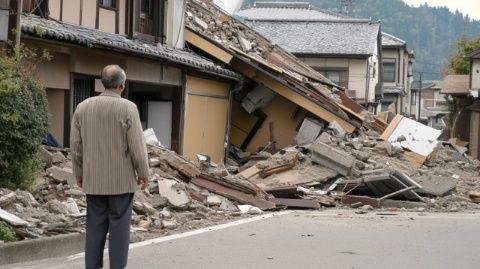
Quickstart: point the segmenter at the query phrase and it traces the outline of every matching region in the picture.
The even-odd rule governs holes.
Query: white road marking
[[[187,237],[205,233],[219,230],[228,228],[261,220],[271,218],[271,217],[285,215],[291,213],[295,211],[282,211],[273,213],[261,215],[245,219],[235,221],[228,223],[218,225],[204,228],[179,234],[177,234],[148,240],[132,244],[130,244],[129,249],[133,249],[146,246],[151,245],[157,244],[169,241]],[[78,259],[83,258],[85,254],[84,252],[69,256],[67,258],[68,261],[72,261]],[[105,252],[108,252],[108,249],[105,249]]]

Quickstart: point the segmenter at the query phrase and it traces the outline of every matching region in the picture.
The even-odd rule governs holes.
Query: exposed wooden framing
[[[335,115],[307,98],[296,93],[287,87],[278,82],[264,74],[257,74],[253,79],[257,82],[267,87],[291,101],[300,106],[304,108],[317,116],[329,122],[337,121],[336,122],[349,133],[352,133],[356,128],[355,126],[343,119]]]
[[[185,36],[185,40],[221,61],[232,66],[237,71],[254,80],[254,81],[267,87],[291,101],[300,106],[306,109],[317,116],[329,122],[335,121],[341,125],[348,133],[352,133],[356,128],[353,124],[331,112],[307,97],[299,93],[295,90],[289,87],[270,76],[266,74],[266,71],[260,72],[259,66],[249,65],[246,62],[245,55],[239,56],[233,56],[234,52],[230,52],[223,48],[222,48],[194,32],[189,29],[186,29]]]
[[[388,139],[392,134],[399,124],[403,118],[403,116],[399,115],[398,115],[394,117],[394,118],[388,126],[380,137],[383,140],[388,141]]]
[[[206,52],[224,63],[229,64],[232,59],[233,59],[233,55],[232,54],[227,52],[223,49],[213,44],[204,38],[192,31],[186,28],[185,33],[185,41],[186,41],[200,48]]]

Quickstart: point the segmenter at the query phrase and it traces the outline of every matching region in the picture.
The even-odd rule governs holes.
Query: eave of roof
[[[207,73],[238,81],[243,77],[235,72],[215,64],[211,61],[196,54],[185,50],[177,49],[165,46],[147,44],[139,41],[129,39],[121,35],[103,32],[98,30],[85,27],[42,18],[29,14],[27,15],[22,15],[22,31],[24,35],[40,38],[65,42],[91,48],[105,49],[106,48],[118,50],[140,55],[145,57],[154,58],[176,65],[184,66],[204,73]]]

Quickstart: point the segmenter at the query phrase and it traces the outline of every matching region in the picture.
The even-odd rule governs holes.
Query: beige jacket
[[[145,140],[143,134],[138,111],[135,104],[119,96],[116,92],[108,90],[98,96],[87,99],[78,105],[72,119],[70,142],[74,175],[83,177],[83,188],[86,194],[101,195],[112,195],[135,192],[137,188],[136,175],[141,178],[148,178],[148,160]]]

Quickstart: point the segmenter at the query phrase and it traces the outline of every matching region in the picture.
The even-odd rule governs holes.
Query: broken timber
[[[198,186],[206,189],[214,193],[228,198],[243,204],[247,204],[252,205],[259,208],[263,210],[274,209],[276,206],[274,202],[269,201],[262,199],[256,197],[251,194],[248,194],[235,189],[229,188],[216,182],[213,182],[207,179],[202,178],[198,177],[191,180],[191,184],[192,183]]]
[[[320,207],[320,203],[314,200],[300,199],[279,198],[273,198],[272,200],[275,204],[287,206],[287,208],[298,208],[315,209],[319,209]]]
[[[227,48],[221,47],[214,41],[203,35],[195,32],[191,29],[187,27],[185,33],[185,40],[192,45],[197,47],[218,60],[228,64],[238,72],[250,78],[256,82],[269,88],[287,99],[309,111],[319,117],[329,122],[336,121],[349,133],[352,133],[359,125],[345,117],[345,112],[337,105],[333,102],[327,104],[311,97],[314,91],[304,92],[288,83],[285,80],[271,74],[264,70],[265,66],[260,67],[258,64],[253,64],[254,59],[248,55],[243,54],[240,56],[232,50]],[[337,111],[332,113],[332,105]]]
[[[192,163],[184,159],[180,156],[175,153],[173,153],[166,149],[156,146],[151,145],[147,145],[151,151],[153,151],[158,158],[165,161],[167,164],[176,170],[181,174],[189,179],[197,177],[201,174],[201,171]]]

